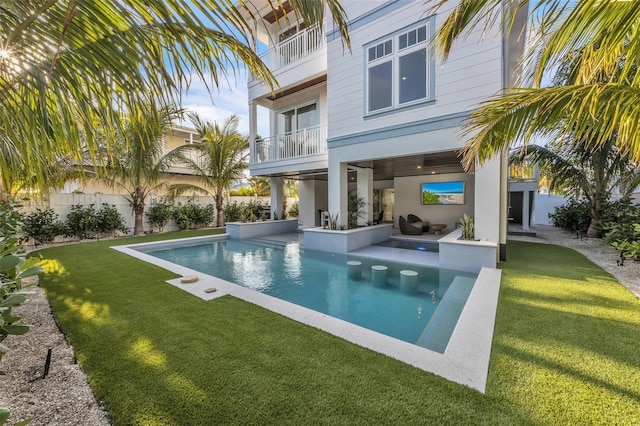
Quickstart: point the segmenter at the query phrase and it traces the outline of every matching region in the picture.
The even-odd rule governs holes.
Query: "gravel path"
[[[32,287],[34,293],[25,305],[16,310],[25,323],[33,325],[32,331],[23,336],[10,336],[4,342],[10,349],[0,364],[0,369],[7,372],[7,376],[0,376],[0,406],[9,407],[12,412],[9,425],[30,417],[33,425],[85,425],[98,426],[110,424],[108,417],[94,397],[88,384],[86,376],[76,361],[72,349],[58,328],[53,318],[49,304],[41,287]],[[619,258],[614,248],[603,246],[598,239],[579,239],[574,235],[552,227],[536,226],[537,237],[509,236],[509,239],[552,244],[573,248],[610,273],[638,297],[640,297],[640,262],[625,261],[624,266],[616,265]],[[48,348],[52,349],[51,367],[48,377],[41,379]]]

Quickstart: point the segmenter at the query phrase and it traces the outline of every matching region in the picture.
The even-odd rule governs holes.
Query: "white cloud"
[[[211,85],[211,95],[207,90],[207,86],[197,75],[193,75],[193,81],[188,91],[184,94],[182,107],[189,111],[197,112],[204,119],[221,123],[232,114],[238,115],[240,119],[239,131],[243,134],[249,135],[249,114],[246,70],[241,70],[236,76],[230,75],[227,80],[221,77],[219,89]],[[259,114],[258,125],[258,135],[269,135],[268,116],[263,118],[263,114]],[[190,127],[190,123],[186,121],[181,123]]]

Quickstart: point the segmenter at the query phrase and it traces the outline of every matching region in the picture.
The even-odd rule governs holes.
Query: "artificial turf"
[[[49,270],[41,281],[56,315],[89,378],[97,399],[102,400],[114,424],[297,424],[640,424],[640,301],[597,266],[576,252],[562,247],[510,241],[508,262],[502,263],[503,274],[487,391],[484,395],[235,298],[226,296],[208,303],[165,283],[173,274],[110,249],[114,240],[45,249],[40,252]],[[120,240],[118,244],[200,235],[193,232]]]

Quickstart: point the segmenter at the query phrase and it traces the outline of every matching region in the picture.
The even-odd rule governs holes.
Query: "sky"
[[[185,93],[181,106],[188,111],[195,111],[203,118],[210,121],[221,123],[233,113],[241,118],[239,130],[241,134],[249,135],[249,114],[246,71],[243,67],[235,77],[231,74],[226,82],[222,77],[219,89],[213,88],[211,96],[207,91],[205,84],[198,77],[194,77],[194,81],[191,85],[189,91]],[[259,114],[258,125],[258,135],[269,135],[268,114]],[[192,127],[188,121],[180,123],[188,127]]]

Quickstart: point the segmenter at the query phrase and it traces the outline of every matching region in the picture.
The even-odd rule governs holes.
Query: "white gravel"
[[[34,293],[25,305],[16,310],[25,323],[33,325],[32,331],[22,336],[10,336],[4,342],[10,349],[0,363],[0,369],[7,372],[7,376],[0,376],[0,406],[9,407],[12,413],[8,424],[12,425],[27,418],[32,418],[31,425],[85,425],[98,426],[110,424],[108,417],[94,397],[82,369],[76,362],[73,351],[54,321],[49,304],[41,288],[32,286]],[[603,246],[598,239],[580,239],[573,235],[553,227],[536,226],[536,237],[510,236],[508,239],[554,244],[573,248],[610,273],[633,293],[640,298],[640,263],[628,260],[621,266],[616,265],[619,258],[614,248]],[[52,358],[49,376],[42,378],[48,348],[52,348]]]

